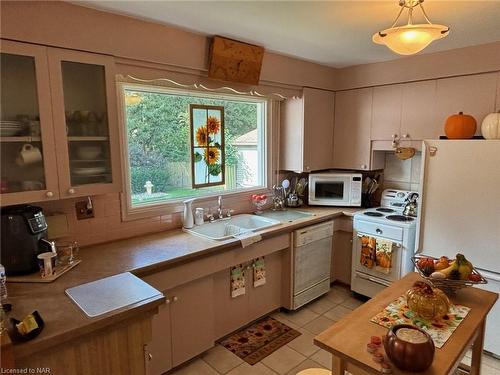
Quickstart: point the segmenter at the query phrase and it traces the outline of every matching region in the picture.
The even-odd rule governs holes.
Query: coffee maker
[[[35,272],[39,269],[37,259],[37,255],[44,252],[49,252],[54,250],[53,243],[47,240],[47,224],[41,208],[29,205],[16,205],[4,207],[0,209],[1,215],[1,263],[5,268],[7,276],[28,274]]]

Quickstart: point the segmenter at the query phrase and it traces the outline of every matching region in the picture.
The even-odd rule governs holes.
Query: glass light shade
[[[402,55],[411,55],[419,52],[428,46],[432,42],[435,40],[441,39],[449,34],[449,28],[446,26],[434,24],[406,24],[408,25],[395,27],[383,30],[373,35],[372,39],[374,43],[386,45],[390,49],[395,52]]]

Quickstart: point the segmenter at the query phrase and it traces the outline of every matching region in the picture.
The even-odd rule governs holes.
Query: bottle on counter
[[[193,215],[192,204],[195,199],[193,198],[194,199],[189,199],[184,201],[183,226],[184,228],[189,229],[193,227],[194,225],[194,219]]]
[[[194,216],[195,225],[202,225],[204,222],[204,209],[199,207],[195,209],[195,218]]]
[[[8,294],[7,295],[6,279],[5,270],[4,266],[0,264],[0,301],[3,302],[3,300],[7,298]]]

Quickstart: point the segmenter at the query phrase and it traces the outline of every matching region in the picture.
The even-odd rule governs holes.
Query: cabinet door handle
[[[148,353],[148,359],[150,362],[153,358],[153,355],[150,353]]]
[[[409,138],[409,134],[404,134],[403,133],[402,138],[406,138],[404,139]]]
[[[53,197],[54,195],[55,194],[51,191],[47,191],[46,193],[46,197],[49,198]]]
[[[166,304],[170,304],[171,300],[170,299],[166,299]]]
[[[173,302],[177,302],[178,301],[178,297],[176,296],[173,297]]]
[[[71,188],[69,189],[68,190],[69,195],[70,194],[74,194],[75,193],[75,189]]]
[[[362,164],[361,167],[361,169],[367,169],[367,165],[366,164]]]

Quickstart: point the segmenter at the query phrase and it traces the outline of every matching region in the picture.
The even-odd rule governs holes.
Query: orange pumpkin
[[[446,136],[450,139],[468,139],[473,137],[476,131],[477,123],[475,119],[470,115],[465,114],[462,112],[457,113],[459,114],[452,115],[447,118],[445,125],[445,132]]]

